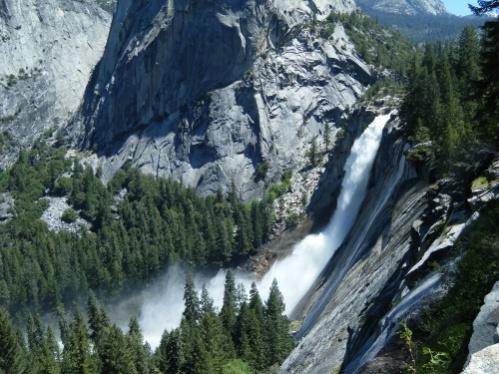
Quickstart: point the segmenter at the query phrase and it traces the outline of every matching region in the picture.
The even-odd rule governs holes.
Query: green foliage
[[[484,66],[485,57],[480,57],[479,39],[475,29],[465,28],[457,42],[437,45],[427,45],[422,57],[416,56],[409,74],[409,82],[406,96],[403,103],[401,113],[407,125],[408,136],[415,143],[426,143],[425,147],[419,149],[411,157],[416,160],[435,160],[435,165],[441,175],[450,172],[458,165],[469,157],[471,147],[477,144],[486,144],[493,147],[499,145],[497,137],[498,131],[498,108],[499,99],[492,99],[493,103],[489,102],[488,94],[498,87],[498,81],[495,76],[497,69]],[[485,44],[489,34],[487,31],[483,39]]]
[[[447,41],[456,39],[464,27],[468,27],[479,28],[485,22],[485,18],[471,17],[461,17],[450,14],[441,14],[437,15],[421,14],[412,15],[402,14],[398,14],[369,9],[366,13],[374,19],[378,20],[383,25],[397,30],[414,43],[428,43],[447,40]]]
[[[335,23],[340,22],[345,28],[346,32],[353,42],[357,50],[365,61],[376,66],[390,69],[400,77],[405,77],[407,67],[413,57],[415,49],[408,40],[397,31],[389,30],[383,27],[374,19],[365,15],[360,12],[353,12],[351,13],[331,13],[327,20],[322,26],[321,32],[324,37],[329,36],[334,30]]]
[[[78,296],[83,303],[92,289],[101,297],[118,294],[122,289],[146,281],[165,269],[172,261],[180,261],[195,266],[236,264],[256,252],[257,248],[268,240],[273,218],[269,200],[257,201],[244,205],[233,192],[226,198],[219,196],[202,198],[193,190],[173,181],[146,176],[133,169],[120,170],[106,187],[90,168],[86,168],[73,160],[65,158],[64,151],[37,144],[33,150],[22,152],[17,163],[9,170],[0,175],[0,191],[9,191],[15,199],[14,219],[0,227],[0,297],[2,304],[13,314],[28,308],[35,310],[50,309],[59,304],[69,304]],[[71,208],[64,213],[63,220],[73,222],[77,212],[92,225],[92,231],[78,233],[52,232],[40,218],[47,205],[46,196],[67,196]]]
[[[266,196],[266,200],[270,202],[274,201],[285,193],[289,191],[291,184],[292,173],[290,172],[286,172],[282,177],[280,183],[277,183],[270,186],[267,191]]]
[[[413,332],[408,326],[406,321],[401,321],[401,327],[400,338],[403,342],[409,354],[410,358],[409,362],[406,365],[406,369],[408,373],[417,373],[417,365],[416,358],[417,350],[416,345],[413,340]]]
[[[218,314],[213,307],[213,303],[204,287],[200,299],[193,297],[194,290],[192,282],[187,279],[184,297],[189,312],[185,313],[179,329],[164,334],[155,356],[163,373],[175,373],[179,371],[183,373],[248,373],[261,372],[274,365],[281,363],[293,347],[293,340],[289,332],[289,322],[284,315],[284,304],[276,282],[273,283],[268,301],[263,305],[255,285],[251,288],[249,301],[241,300],[238,304],[233,275],[229,272],[226,276],[223,310]],[[192,317],[194,309],[198,311],[197,318]],[[197,307],[190,305],[197,299]]]
[[[316,138],[314,138],[311,143],[310,148],[307,152],[307,157],[309,158],[309,162],[312,167],[316,167],[320,163],[322,159],[320,151],[319,151]]]
[[[61,220],[67,223],[73,223],[77,220],[78,216],[75,210],[71,208],[69,208],[64,211],[62,217],[61,215]]]
[[[26,364],[26,358],[23,353],[22,347],[18,339],[18,335],[11,325],[8,314],[4,309],[0,308],[0,372],[7,374],[19,374],[25,372]]]
[[[239,359],[235,359],[228,362],[223,366],[222,370],[222,374],[253,374],[254,372],[245,362]]]
[[[265,180],[269,168],[269,164],[268,161],[262,161],[257,165],[255,173],[255,180],[257,181],[261,180]]]
[[[457,244],[457,251],[464,252],[454,283],[445,297],[424,314],[422,320],[414,331],[413,341],[417,342],[419,353],[417,360],[418,373],[453,373],[461,370],[466,360],[468,343],[473,331],[473,322],[481,307],[485,296],[492,288],[499,276],[499,211],[499,202],[493,201],[481,212],[481,216],[472,226],[466,234]]]

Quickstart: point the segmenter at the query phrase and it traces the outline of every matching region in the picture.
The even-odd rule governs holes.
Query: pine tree
[[[88,306],[87,310],[88,316],[88,321],[90,329],[90,338],[98,349],[100,341],[106,330],[110,326],[109,320],[104,310],[100,307],[94,294],[91,293],[88,300]]]
[[[481,131],[483,139],[492,145],[499,146],[499,112],[499,19],[485,24],[483,28],[483,33],[481,57],[481,62],[482,78],[478,84],[478,89],[481,96],[480,99],[479,117],[481,121]]]
[[[101,346],[99,351],[99,355],[102,373],[111,374],[122,374],[126,373],[133,374],[139,374],[135,366],[133,355],[127,343],[127,340],[122,331],[117,327],[113,325],[107,330],[105,335],[102,337]]]
[[[187,322],[184,318],[181,323],[180,330],[181,363],[181,372],[187,374],[207,374],[211,372],[208,371],[210,367],[206,350],[204,344],[203,344],[199,326],[191,322]]]
[[[157,352],[159,365],[158,365],[160,370],[162,374],[176,374],[180,373],[181,363],[180,337],[180,333],[177,328],[170,333],[164,332]]]
[[[331,128],[329,124],[330,123],[326,123],[324,133],[324,137],[325,151],[328,152],[331,144]]]
[[[209,368],[206,370],[216,373],[221,372],[224,363],[229,357],[229,351],[232,347],[227,342],[227,335],[224,334],[224,330],[221,321],[216,314],[213,305],[213,301],[210,297],[206,288],[203,286],[201,302],[202,315],[200,323],[201,335],[207,354]]]
[[[7,374],[21,374],[25,372],[25,358],[23,354],[23,350],[21,346],[17,335],[14,329],[12,328],[8,314],[4,309],[0,308],[0,372]]]
[[[264,334],[264,310],[262,302],[255,283],[253,283],[250,290],[249,311],[249,319],[247,328],[247,332],[251,349],[251,357],[249,361],[253,367],[259,370],[264,369],[266,364],[265,352],[266,348]]]
[[[478,6],[469,5],[470,9],[477,15],[482,15],[493,11],[498,8],[499,8],[499,0],[478,0]]]
[[[94,370],[94,363],[91,356],[86,325],[81,315],[77,312],[76,312],[73,320],[69,327],[66,338],[66,342],[62,354],[62,374],[91,374]]]
[[[282,295],[278,288],[277,281],[274,280],[271,287],[268,299],[266,302],[265,311],[265,326],[267,349],[267,359],[268,357],[267,365],[279,364],[286,358],[293,346],[293,340],[289,332],[289,322],[287,318],[284,314],[285,308]]]
[[[45,339],[43,350],[43,365],[40,371],[40,374],[56,374],[60,373],[60,354],[59,347],[56,340],[54,335],[50,327],[46,330]]]
[[[199,305],[199,301],[192,276],[191,274],[187,274],[186,281],[184,289],[184,300],[185,308],[183,313],[183,317],[186,322],[190,324],[194,324],[198,322],[200,314]]]
[[[237,316],[236,315],[236,288],[235,281],[233,273],[229,270],[226,274],[225,279],[225,284],[224,293],[223,304],[220,315],[221,320],[223,325],[229,336],[233,336],[234,335]]]
[[[28,319],[27,328],[28,345],[30,361],[30,370],[39,374],[54,374],[59,372],[60,370],[58,362],[59,351],[52,332],[49,328],[46,334],[44,332],[40,321],[38,317],[34,317],[30,315]]]
[[[135,318],[131,318],[129,325],[129,331],[127,336],[128,340],[128,345],[131,352],[132,357],[132,361],[134,364],[138,373],[143,374],[148,374],[149,372],[148,357],[146,349],[143,344],[143,337],[138,322]]]

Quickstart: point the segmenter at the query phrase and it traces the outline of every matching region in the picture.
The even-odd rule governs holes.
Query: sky
[[[468,3],[476,4],[476,1],[468,0],[443,0],[447,8],[448,12],[454,14],[462,16],[463,15],[468,15],[471,13],[468,7]]]

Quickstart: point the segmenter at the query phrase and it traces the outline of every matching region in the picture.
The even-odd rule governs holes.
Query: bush
[[[77,220],[78,216],[75,210],[71,208],[67,208],[69,209],[66,209],[61,217],[61,220],[69,224],[73,223]]]
[[[236,359],[229,362],[223,366],[222,371],[223,374],[252,374],[253,372],[249,366],[243,361],[239,359]]]

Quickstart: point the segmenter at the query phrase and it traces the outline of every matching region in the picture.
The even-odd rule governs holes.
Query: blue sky
[[[449,12],[458,15],[467,15],[471,13],[468,7],[468,3],[475,4],[476,4],[476,1],[470,0],[443,0]]]

